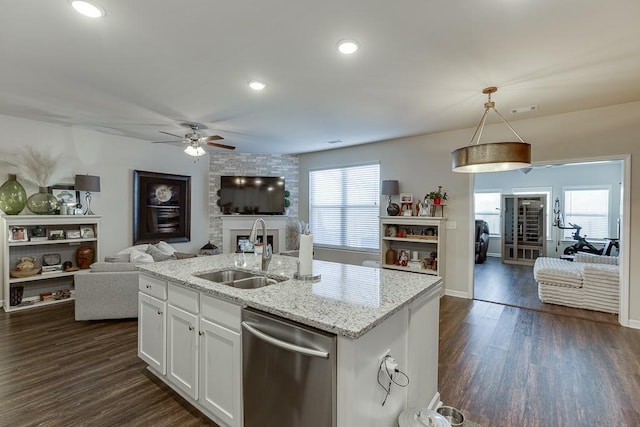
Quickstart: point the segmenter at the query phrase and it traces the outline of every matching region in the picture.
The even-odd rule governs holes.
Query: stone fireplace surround
[[[278,253],[282,250],[286,250],[286,233],[288,217],[283,215],[266,216],[254,215],[219,215],[222,222],[222,249],[223,253],[232,253],[236,251],[237,240],[238,236],[248,236],[254,223],[257,218],[263,218],[267,227],[267,235],[272,236],[273,240],[273,252]],[[260,226],[258,232],[258,236],[262,237],[262,230]]]

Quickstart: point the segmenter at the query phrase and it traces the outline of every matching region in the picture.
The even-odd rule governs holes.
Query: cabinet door
[[[166,374],[166,302],[144,294],[139,292],[138,329],[138,356],[154,369],[163,375]]]
[[[241,395],[241,354],[240,350],[241,342],[239,333],[226,328],[201,318],[200,322],[201,348],[201,371],[200,404],[225,423],[232,427],[242,425],[240,419],[241,413],[240,409]]]
[[[179,388],[194,400],[198,398],[198,325],[197,316],[169,304],[168,309],[167,325],[168,331],[168,342],[167,377]]]

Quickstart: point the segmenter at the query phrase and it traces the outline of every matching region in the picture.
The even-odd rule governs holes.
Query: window
[[[610,189],[602,187],[584,187],[580,188],[567,188],[563,189],[564,195],[564,224],[568,227],[570,223],[578,225],[582,227],[580,234],[595,239],[604,239],[609,237],[609,195]],[[566,229],[563,236],[566,239],[571,240],[575,229]]]
[[[380,179],[379,173],[380,169],[380,164],[374,164],[332,169],[310,171],[309,178],[310,227],[314,237],[314,244],[321,246],[375,251],[379,250]]]
[[[496,236],[501,234],[501,218],[500,214],[501,204],[501,194],[498,190],[497,192],[479,192],[474,194],[475,206],[475,219],[480,219],[484,220],[488,223],[490,234]]]
[[[552,209],[551,211],[552,203],[552,187],[525,187],[521,188],[513,188],[512,193],[517,195],[536,194],[546,194],[546,207],[545,211],[546,219],[546,234],[545,238],[549,240],[551,239],[552,221]]]

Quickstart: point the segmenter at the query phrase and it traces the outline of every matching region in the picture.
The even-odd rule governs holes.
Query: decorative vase
[[[8,215],[17,215],[23,210],[27,202],[27,196],[24,187],[18,182],[15,174],[9,174],[8,179],[0,188],[0,209]]]
[[[385,263],[389,265],[392,265],[396,263],[397,259],[397,254],[395,250],[391,248],[386,251],[385,256]]]
[[[398,204],[390,202],[386,208],[388,216],[398,216],[400,213],[400,207]]]
[[[435,198],[434,201],[434,205],[438,206],[441,205],[441,198]]]
[[[76,254],[76,258],[77,266],[81,269],[86,269],[90,268],[90,265],[94,262],[95,256],[95,249],[89,246],[82,246],[77,249]]]
[[[55,214],[56,210],[58,209],[59,203],[56,197],[52,194],[48,193],[46,187],[39,187],[39,192],[32,195],[28,198],[26,203],[27,207],[32,213],[40,215],[50,215]]]

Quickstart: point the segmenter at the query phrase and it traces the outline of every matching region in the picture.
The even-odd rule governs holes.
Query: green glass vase
[[[27,199],[27,208],[33,213],[39,215],[51,215],[55,214],[56,210],[58,209],[59,203],[56,197],[52,194],[48,193],[46,187],[40,187],[39,192],[32,195]]]
[[[17,215],[23,210],[27,202],[27,196],[24,187],[18,182],[15,174],[9,174],[8,179],[0,188],[0,209],[8,215]]]

